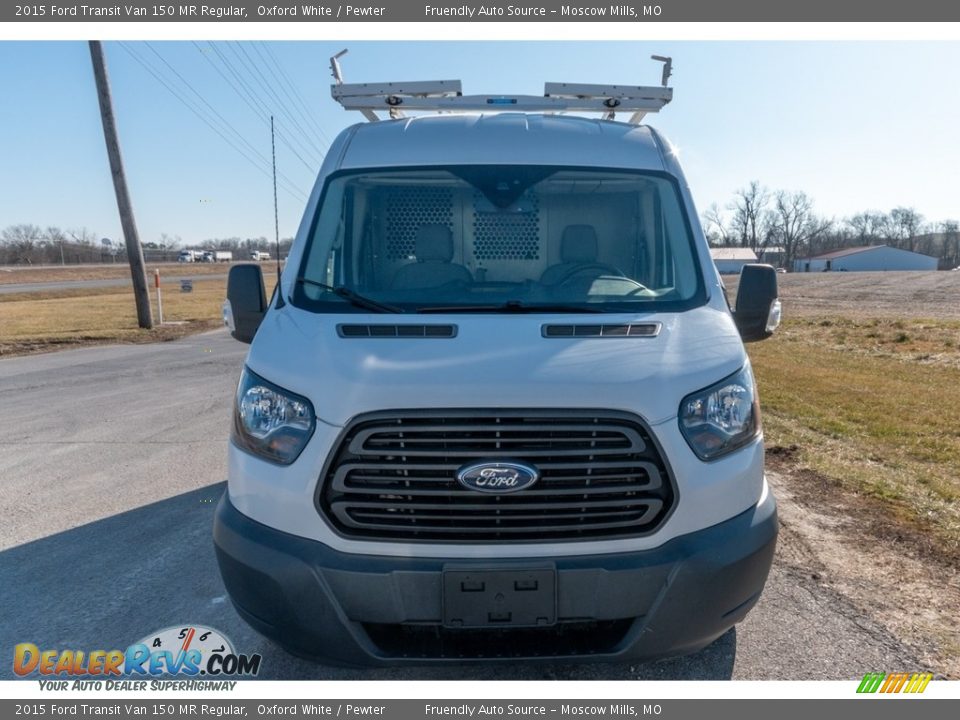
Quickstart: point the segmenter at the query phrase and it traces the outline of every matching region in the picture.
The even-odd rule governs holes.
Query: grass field
[[[927,535],[943,558],[960,567],[960,349],[960,323],[942,321],[898,322],[875,325],[871,322],[803,319],[787,321],[775,339],[749,347],[760,389],[768,457],[774,465],[789,472],[811,472],[831,485],[868,499],[881,500],[884,522],[900,521]],[[864,517],[864,523],[882,520]]]
[[[100,288],[65,290],[40,293],[0,295],[0,357],[108,342],[151,342],[174,339],[189,334],[218,327],[221,323],[221,305],[225,296],[225,281],[197,279],[191,293],[181,293],[179,283],[161,283],[165,324],[148,331],[138,328],[132,290],[128,288]],[[158,319],[155,289],[151,288],[151,300],[155,323]]]
[[[879,536],[900,530],[911,533],[917,544],[953,566],[960,567],[960,273],[822,273],[779,276],[785,321],[773,339],[747,346],[759,383],[769,465],[809,481],[818,493],[837,488],[858,501],[864,530]],[[736,291],[736,278],[726,281],[731,299]]]
[[[0,285],[11,284],[67,281],[130,278],[130,268],[125,262],[106,265],[76,265],[31,267],[27,266],[0,266]],[[148,278],[152,284],[154,269],[159,269],[162,276],[195,276],[225,274],[230,264],[216,263],[147,263],[146,267]]]

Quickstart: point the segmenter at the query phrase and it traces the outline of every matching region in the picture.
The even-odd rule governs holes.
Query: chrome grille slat
[[[592,501],[588,504],[592,508],[619,508],[632,505],[647,504],[652,501],[639,499],[632,503],[621,499],[616,501],[604,501],[600,502]],[[459,502],[451,507],[467,511],[489,511],[498,509],[498,503]],[[512,506],[506,506],[500,503],[503,510],[508,510],[514,508],[521,508],[527,510],[544,510],[557,509],[557,503],[517,503]],[[428,510],[442,508],[446,506],[430,503],[405,503],[401,505],[391,506],[396,509],[411,510]],[[382,508],[385,504],[377,502],[354,500],[349,503],[350,508]],[[576,507],[582,503],[572,503]],[[475,494],[470,493],[472,499]]]
[[[537,497],[570,496],[579,497],[603,495],[622,495],[627,493],[650,490],[650,486],[621,485],[600,485],[577,488],[561,488],[545,490],[528,489],[522,493],[524,497]],[[347,490],[352,494],[361,495],[391,495],[415,497],[449,497],[454,490],[459,490],[459,485],[455,488],[451,486],[440,489],[432,489],[406,488],[402,490],[392,490],[382,487],[357,487],[350,485]]]
[[[521,520],[540,520],[544,518],[544,514],[529,513],[518,507],[519,513],[507,513],[481,514],[472,513],[468,515],[444,514],[432,510],[429,515],[414,515],[401,512],[394,512],[381,508],[359,509],[354,506],[349,509],[350,517],[378,518],[382,520],[418,520],[422,519],[464,522],[487,522],[493,519],[503,522],[509,522]],[[659,509],[659,504],[651,507],[644,503],[641,508],[629,507],[625,509],[611,509],[589,512],[588,519],[603,518],[614,516],[642,516],[653,509],[654,512]],[[573,521],[581,522],[583,518],[580,514],[574,515],[565,515],[557,514],[551,517],[554,522]],[[576,512],[578,508],[569,508],[570,513]]]
[[[395,475],[368,475],[361,471],[377,469],[369,464],[344,463],[337,470],[332,481],[332,489],[339,492],[363,493],[369,491],[378,493],[391,486],[395,487],[398,480],[403,479],[407,491],[418,489],[439,493],[454,493],[464,490],[454,478],[458,466],[446,466],[437,476],[410,475],[409,470],[417,471],[432,470],[429,466],[420,465],[415,468],[405,465],[403,470],[394,470]],[[556,476],[542,469],[542,478],[534,489],[524,491],[522,497],[540,494],[574,494],[578,492],[607,491],[612,487],[626,492],[642,490],[651,491],[659,489],[662,483],[662,478],[658,468],[650,462],[636,461],[630,467],[643,471],[630,474],[593,474],[590,468],[577,467],[583,471],[579,474]],[[610,480],[632,479],[639,476],[645,477],[644,482],[617,483],[611,486]],[[410,483],[421,483],[428,486],[443,486],[439,491],[431,488],[416,488]],[[580,488],[570,488],[565,486],[578,483]],[[504,494],[503,498],[512,497]]]
[[[630,414],[605,411],[555,410],[483,411],[447,410],[380,413],[359,417],[343,432],[319,486],[317,506],[338,532],[349,537],[374,540],[493,542],[588,539],[644,535],[656,530],[675,504],[675,489],[666,466],[647,429]],[[532,488],[514,493],[494,494],[471,491],[455,480],[458,469],[470,463],[501,460],[523,461],[535,465],[542,476]]]
[[[541,524],[533,526],[513,527],[502,528],[502,532],[524,536],[530,541],[530,535],[551,532],[558,532],[569,533],[574,530],[604,530],[629,528],[637,524],[635,520],[628,521],[593,523],[582,523],[575,525],[551,525]],[[448,541],[453,537],[472,535],[474,540],[491,532],[489,528],[463,526],[439,527],[431,527],[430,532],[441,536],[445,535]],[[361,527],[365,529],[375,529],[391,531],[409,531],[416,526],[410,525],[375,523],[363,523]]]

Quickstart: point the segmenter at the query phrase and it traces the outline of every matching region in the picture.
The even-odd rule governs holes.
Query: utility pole
[[[89,41],[90,50],[110,167],[130,266],[139,326],[145,329],[151,329],[153,325],[152,311],[148,291],[144,258],[136,226],[124,172],[102,44],[98,41]]]

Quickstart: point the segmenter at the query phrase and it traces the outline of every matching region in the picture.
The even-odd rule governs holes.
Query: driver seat
[[[598,243],[597,236],[594,226],[583,224],[567,225],[562,232],[560,248],[560,263],[548,267],[541,276],[540,283],[546,285],[551,285],[555,284],[575,271],[578,266],[588,266],[596,263],[598,254]]]

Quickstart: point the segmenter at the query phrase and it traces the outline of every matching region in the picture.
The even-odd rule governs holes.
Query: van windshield
[[[704,291],[692,237],[674,180],[652,173],[586,170],[549,167],[491,165],[420,169],[392,169],[339,174],[329,179],[311,229],[293,296],[295,305],[317,312],[475,312],[479,311],[572,312],[624,312],[685,309],[703,303]]]

